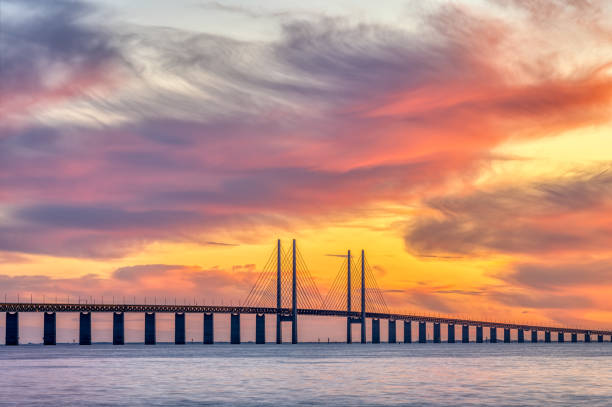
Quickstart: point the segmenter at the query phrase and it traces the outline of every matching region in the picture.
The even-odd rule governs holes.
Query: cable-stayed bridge
[[[397,338],[397,321],[403,321],[403,342],[412,343],[412,322],[418,324],[415,342],[428,343],[428,324],[433,324],[433,343],[442,343],[441,328],[445,324],[447,331],[447,343],[498,342],[497,331],[503,329],[503,337],[498,341],[511,342],[511,330],[517,330],[517,343],[526,342],[525,333],[530,333],[530,342],[539,342],[538,332],[544,332],[544,342],[552,342],[551,334],[556,333],[556,342],[565,342],[568,334],[570,342],[590,342],[595,335],[598,342],[603,342],[606,335],[612,343],[612,331],[523,324],[409,314],[402,314],[390,312],[363,250],[356,257],[348,250],[327,295],[322,297],[294,240],[286,251],[279,240],[263,269],[242,305],[234,306],[213,305],[121,304],[4,302],[0,304],[0,312],[6,312],[6,345],[19,345],[19,312],[44,312],[43,343],[50,346],[56,343],[56,312],[79,312],[79,343],[83,345],[91,344],[91,314],[95,312],[113,312],[113,344],[119,345],[124,344],[124,313],[129,312],[145,313],[145,344],[156,344],[155,313],[175,313],[175,344],[185,344],[185,313],[203,313],[203,343],[214,344],[214,313],[230,313],[230,341],[235,344],[240,343],[240,314],[256,314],[255,324],[256,344],[266,343],[266,315],[275,315],[276,331],[276,343],[282,343],[282,323],[291,323],[291,343],[298,343],[298,315],[346,317],[346,342],[352,343],[352,324],[360,325],[360,342],[366,343],[366,321],[371,320],[371,343],[380,343],[380,319],[388,320],[388,342],[395,343]],[[470,338],[470,327],[475,327],[475,338]],[[459,339],[456,334],[457,327],[461,327]],[[485,341],[485,328],[489,332]]]

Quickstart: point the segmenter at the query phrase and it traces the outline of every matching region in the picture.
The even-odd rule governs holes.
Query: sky
[[[389,307],[395,311],[610,329],[612,318],[612,124],[612,6],[607,1],[403,1],[367,2],[345,1],[83,1],[3,0],[0,8],[0,293],[8,299],[62,301],[79,297],[110,301],[167,301],[236,304],[245,298],[279,237],[287,246],[294,237],[324,297],[343,261],[334,255],[364,249]],[[313,323],[308,338],[343,334],[343,323]],[[23,316],[24,338],[39,340],[41,315]],[[58,324],[70,328],[66,341],[76,334],[75,316],[62,315]],[[135,315],[127,321],[139,338],[144,317]],[[157,330],[168,335],[173,324],[161,321]]]

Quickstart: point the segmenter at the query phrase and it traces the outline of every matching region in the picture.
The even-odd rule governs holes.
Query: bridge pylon
[[[291,250],[283,251],[281,240],[279,238],[267,262],[244,303],[246,307],[252,306],[265,308],[270,307],[275,309],[276,317],[276,344],[283,343],[282,322],[291,322],[291,343],[298,343],[298,311],[304,309],[319,309],[322,303],[322,299],[320,294],[301,254],[297,247],[296,240],[292,239]]]
[[[361,343],[366,343],[366,306],[365,301],[366,297],[365,274],[365,257],[364,250],[361,251],[361,274],[360,291],[361,307],[360,316],[356,317],[352,315],[352,295],[351,276],[352,268],[351,270],[352,262],[351,251],[348,249],[347,256],[347,338],[346,343],[352,343],[352,324],[361,324]]]

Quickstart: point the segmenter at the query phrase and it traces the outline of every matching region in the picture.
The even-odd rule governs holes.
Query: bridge
[[[56,312],[79,313],[79,345],[91,345],[91,313],[100,312],[113,313],[113,345],[124,345],[124,316],[126,312],[145,313],[145,344],[156,344],[155,313],[175,313],[175,344],[185,344],[185,313],[203,313],[203,344],[214,344],[214,315],[221,313],[230,314],[230,343],[240,344],[240,314],[255,314],[256,344],[266,343],[266,315],[274,315],[276,324],[276,344],[282,343],[282,322],[291,323],[291,343],[298,343],[298,315],[330,316],[346,318],[347,329],[346,342],[352,343],[352,324],[360,325],[360,343],[366,343],[366,320],[371,319],[371,343],[380,343],[380,320],[388,320],[388,343],[397,343],[397,320],[403,323],[403,343],[412,343],[412,323],[417,324],[418,335],[413,342],[428,343],[427,330],[428,324],[433,325],[433,343],[441,343],[441,327],[446,326],[448,343],[469,342],[483,343],[485,330],[489,330],[487,342],[498,343],[497,330],[503,330],[503,343],[511,343],[511,330],[517,331],[517,342],[526,343],[525,332],[530,333],[530,342],[539,342],[539,332],[544,332],[544,342],[552,342],[551,335],[556,334],[556,342],[565,342],[568,334],[571,342],[590,342],[595,335],[598,342],[603,342],[606,336],[612,343],[612,331],[523,324],[409,314],[401,314],[389,312],[381,291],[378,287],[363,250],[357,259],[349,251],[343,257],[344,261],[326,297],[322,298],[296,245],[296,240],[292,241],[290,250],[284,251],[279,241],[243,304],[238,306],[206,305],[185,305],[77,303],[40,303],[8,302],[0,303],[0,312],[6,312],[6,345],[19,345],[19,313],[28,312],[44,313],[43,340],[44,345],[56,345]],[[470,327],[475,327],[476,338],[470,338]],[[460,327],[461,337],[457,338],[456,331]]]

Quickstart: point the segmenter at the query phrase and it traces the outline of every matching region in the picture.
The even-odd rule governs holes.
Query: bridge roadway
[[[87,313],[102,312],[113,312],[120,313],[127,312],[150,313],[219,313],[242,314],[277,314],[279,309],[272,307],[218,306],[214,305],[164,305],[142,304],[103,304],[45,303],[0,303],[0,312],[83,312]],[[552,326],[545,326],[465,319],[429,316],[412,314],[378,313],[366,312],[366,318],[422,322],[509,329],[522,329],[526,331],[532,330],[548,332],[561,332],[569,334],[612,335],[612,330],[598,330]],[[349,313],[345,310],[307,309],[298,308],[297,313],[301,315],[329,316],[340,317],[351,317],[358,318],[362,315],[358,312]],[[291,308],[281,308],[281,315],[291,315]]]

